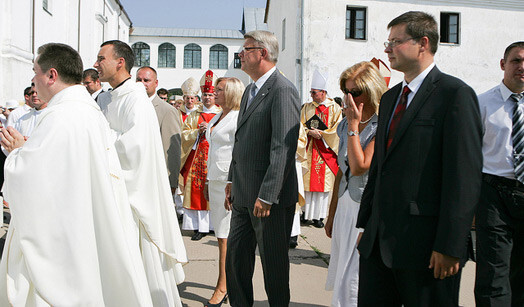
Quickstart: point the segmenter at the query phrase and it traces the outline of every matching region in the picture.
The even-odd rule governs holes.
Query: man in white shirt
[[[134,63],[134,52],[125,42],[114,40],[102,44],[94,66],[98,70],[101,82],[110,82],[112,90],[100,96],[98,101],[116,137],[115,143],[122,168],[130,204],[133,210],[144,264],[154,306],[181,306],[177,285],[184,280],[183,263],[188,262],[174,207],[161,141],[160,130],[153,106],[150,102],[142,83],[137,83],[131,79],[130,71]]]
[[[34,63],[34,83],[42,100],[50,104],[31,136],[27,141],[12,127],[2,128],[1,143],[10,153],[5,164],[6,178],[4,192],[10,203],[12,218],[8,234],[6,250],[0,266],[0,306],[152,306],[134,227],[133,217],[127,202],[127,196],[116,151],[109,126],[100,111],[85,89],[80,85],[82,73],[82,62],[79,54],[72,47],[62,44],[51,43],[40,47]],[[26,182],[37,182],[28,189]]]
[[[31,88],[31,94],[29,102],[31,109],[25,114],[16,121],[14,125],[15,129],[22,134],[26,140],[31,134],[36,124],[38,118],[42,112],[47,106],[47,102],[42,100],[38,98],[37,93],[33,85]]]
[[[524,40],[508,46],[500,63],[504,76],[500,84],[479,96],[479,104],[484,127],[483,144],[483,179],[480,200],[476,215],[477,253],[475,296],[477,306],[524,306],[524,300],[524,231],[524,140],[522,128],[524,124]]]
[[[7,118],[6,127],[9,126],[14,126],[17,121],[25,114],[29,112],[32,108],[31,103],[32,100],[39,100],[37,93],[34,89],[34,84],[32,84],[31,87],[27,87],[24,91],[24,98],[25,102],[24,105],[16,108],[10,112]]]
[[[100,81],[98,72],[94,69],[90,68],[91,69],[87,69],[83,72],[82,83],[95,101],[97,101],[100,94],[104,92]]]

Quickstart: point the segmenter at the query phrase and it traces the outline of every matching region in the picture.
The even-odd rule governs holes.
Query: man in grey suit
[[[228,240],[226,263],[227,286],[232,306],[253,306],[252,278],[253,274],[256,248],[258,243],[263,269],[265,289],[271,306],[287,306],[290,300],[288,247],[298,192],[295,158],[299,130],[300,104],[297,91],[294,85],[281,74],[275,67],[278,55],[278,41],[272,33],[265,31],[253,31],[244,35],[245,43],[240,55],[242,69],[255,81],[247,87],[242,98],[229,175],[229,183],[226,187],[226,208],[232,209],[231,227]]]
[[[182,119],[180,112],[175,108],[170,105],[156,94],[156,87],[158,86],[157,73],[155,69],[149,66],[145,66],[138,69],[136,77],[136,82],[142,82],[146,88],[146,92],[152,103],[155,109],[159,124],[163,148],[166,161],[171,189],[173,195],[178,185],[179,171],[180,173],[181,143]]]

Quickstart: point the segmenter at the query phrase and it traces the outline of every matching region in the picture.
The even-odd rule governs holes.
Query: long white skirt
[[[311,220],[315,219],[318,220],[327,216],[327,211],[329,199],[330,192],[309,192],[305,191],[305,204],[303,208],[305,215],[305,220]]]
[[[227,183],[226,181],[214,180],[209,180],[208,187],[209,195],[210,213],[211,223],[214,228],[216,238],[227,238],[230,230],[231,211],[227,211],[224,207],[225,195],[225,187]]]
[[[358,273],[359,267],[359,254],[357,250],[357,239],[360,231],[355,227],[358,215],[360,204],[351,199],[348,190],[339,198],[337,208],[334,219],[332,234],[331,256],[328,270],[328,274],[326,284],[326,290],[334,290],[333,294],[331,306],[357,306],[358,298],[358,287],[359,277]]]
[[[184,212],[182,226],[182,230],[198,230],[198,232],[207,233],[211,230],[213,230],[213,228],[210,224],[209,211],[205,210],[194,210],[183,208]]]
[[[140,247],[145,270],[153,304],[153,306],[169,306],[181,307],[182,305],[177,286],[184,281],[185,275],[181,263],[178,263],[169,257],[159,251],[157,247],[151,241],[143,227],[142,223],[140,223]]]

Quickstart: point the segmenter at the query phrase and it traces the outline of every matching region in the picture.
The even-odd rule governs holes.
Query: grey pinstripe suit
[[[242,99],[229,175],[229,179],[232,183],[232,194],[233,210],[227,251],[226,264],[227,286],[232,306],[251,306],[253,302],[252,280],[255,248],[258,244],[263,267],[266,292],[271,306],[287,306],[289,302],[289,268],[288,247],[295,205],[298,199],[297,179],[295,165],[295,155],[299,130],[300,104],[296,87],[280,73],[277,69],[263,85],[247,109],[246,106],[252,84],[246,88]],[[254,204],[257,198],[272,202],[270,217],[262,218],[253,217]]]

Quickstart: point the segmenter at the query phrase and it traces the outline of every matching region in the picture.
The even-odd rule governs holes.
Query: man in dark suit
[[[82,83],[86,88],[91,95],[94,100],[98,102],[98,96],[105,91],[103,91],[99,77],[98,71],[92,68],[91,68],[84,70],[82,78]]]
[[[265,288],[270,306],[287,306],[290,300],[288,247],[296,203],[298,199],[298,189],[295,165],[295,155],[299,132],[300,104],[296,87],[275,68],[278,55],[278,41],[272,33],[265,31],[253,31],[244,35],[245,41],[240,57],[242,70],[255,81],[247,87],[242,98],[229,175],[229,183],[226,187],[226,208],[232,209],[231,227],[227,247],[226,266],[227,286],[232,306],[253,306],[252,280],[255,257],[255,249],[258,244],[263,268]]]
[[[482,132],[478,103],[474,91],[462,81],[439,71],[433,61],[439,39],[437,23],[432,16],[422,12],[407,12],[391,21],[388,26],[390,32],[385,51],[393,68],[404,73],[404,81],[386,92],[381,99],[374,155],[367,184],[362,199],[356,227],[365,228],[359,244],[360,261],[359,306],[457,306],[461,267],[466,262],[468,236],[480,190],[482,162],[481,148]]]
[[[160,128],[161,137],[166,161],[171,189],[171,193],[174,194],[178,185],[178,181],[181,164],[181,142],[182,120],[180,112],[175,108],[170,105],[156,94],[156,88],[158,85],[157,73],[155,69],[149,66],[145,66],[138,69],[136,76],[136,81],[144,84],[148,96],[154,106]]]

